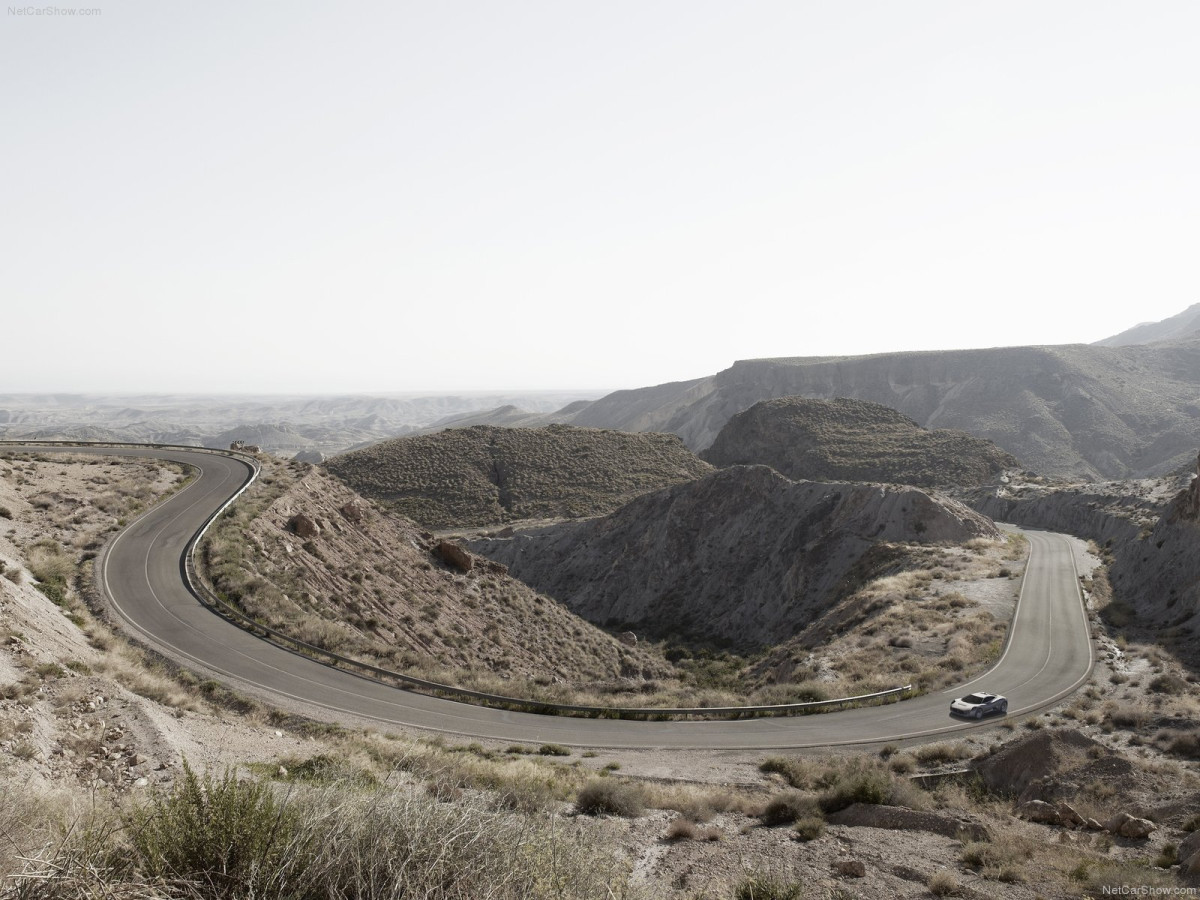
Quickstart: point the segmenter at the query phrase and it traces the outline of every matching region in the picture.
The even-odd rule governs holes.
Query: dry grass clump
[[[614,815],[626,818],[637,818],[643,814],[645,807],[645,797],[640,786],[612,778],[596,778],[580,788],[577,795],[575,807],[578,812],[585,815]]]
[[[944,742],[924,745],[916,749],[915,754],[917,761],[926,766],[956,762],[970,757],[972,753],[969,747],[962,743]]]
[[[733,900],[800,900],[805,894],[804,884],[800,881],[769,874],[758,874],[745,877],[734,887]]]
[[[790,791],[774,796],[766,805],[758,816],[764,826],[775,827],[794,824],[799,821],[814,818],[823,819],[821,807],[815,798],[798,791]]]
[[[1150,716],[1148,711],[1141,707],[1114,703],[1107,703],[1105,709],[1104,726],[1109,730],[1116,728],[1128,730],[1139,730],[1148,724]]]
[[[1035,854],[1038,844],[1027,838],[1001,831],[990,840],[965,842],[961,854],[961,861],[968,867],[977,871],[985,878],[1006,883],[1017,883],[1025,880],[1023,870]]]
[[[685,840],[692,840],[715,841],[722,839],[723,833],[720,829],[714,826],[703,827],[687,817],[681,815],[670,822],[663,839],[670,842]]]
[[[946,869],[940,869],[928,879],[927,886],[933,896],[956,896],[962,893],[962,887],[954,873]]]
[[[676,435],[625,432],[556,425],[538,429],[479,426],[391,440],[335,457],[326,463],[327,469],[364,496],[383,501],[398,512],[432,528],[476,527],[518,520],[596,515],[611,512],[638,495],[702,476],[712,468],[690,452]]]

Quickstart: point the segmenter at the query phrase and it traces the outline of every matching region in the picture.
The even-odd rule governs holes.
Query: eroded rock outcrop
[[[848,587],[845,578],[869,549],[881,541],[939,543],[999,536],[991,521],[954,501],[915,488],[865,484],[794,482],[764,466],[726,468],[699,480],[641,497],[607,517],[520,533],[509,539],[481,539],[470,543],[471,550],[507,564],[511,573],[596,623],[635,626],[638,633],[680,635],[757,646],[779,643],[810,622]]]
[[[437,556],[448,565],[462,572],[470,572],[474,565],[472,556],[466,551],[455,543],[443,540],[437,543],[435,550]]]
[[[991,834],[984,825],[967,816],[914,810],[892,806],[856,803],[842,810],[829,814],[826,820],[832,825],[855,826],[910,831],[925,831],[951,838],[978,841],[991,840]]]

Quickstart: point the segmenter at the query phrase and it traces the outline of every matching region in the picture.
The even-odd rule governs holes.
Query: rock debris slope
[[[773,645],[795,633],[852,586],[846,576],[876,542],[964,542],[975,537],[998,537],[993,522],[947,498],[913,488],[865,484],[794,482],[764,466],[726,468],[698,480],[643,496],[604,518],[553,526],[508,538],[479,539],[471,548],[509,566],[512,574],[588,619],[601,624],[628,626],[656,636],[677,636],[749,647]]]

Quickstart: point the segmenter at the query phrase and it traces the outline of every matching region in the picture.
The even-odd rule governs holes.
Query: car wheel
[[[999,707],[999,711],[1002,715],[1007,713],[1007,703],[1002,703]]]
[[[976,709],[973,713],[973,717],[978,720],[982,718],[983,714],[983,709]]]

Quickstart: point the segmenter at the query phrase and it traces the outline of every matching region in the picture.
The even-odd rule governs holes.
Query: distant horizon
[[[778,360],[871,357],[907,354],[967,352],[1038,347],[1061,347],[1094,346],[1099,341],[1145,325],[1156,324],[1160,319],[1141,321],[1105,335],[1095,341],[1083,342],[1017,344],[888,350],[866,353],[826,353],[802,355],[796,354],[738,358],[717,369],[689,377],[672,378],[650,384],[633,384],[607,388],[558,386],[499,388],[470,387],[392,390],[367,389],[315,390],[288,391],[280,390],[220,390],[206,391],[188,388],[158,391],[139,389],[97,389],[52,388],[13,390],[0,390],[0,397],[51,395],[108,398],[137,397],[306,399],[310,398],[365,397],[384,399],[411,399],[450,396],[483,396],[591,394],[597,399],[612,393],[698,380],[714,375],[742,362]],[[1163,317],[1168,319],[1200,304],[1196,303]]]

